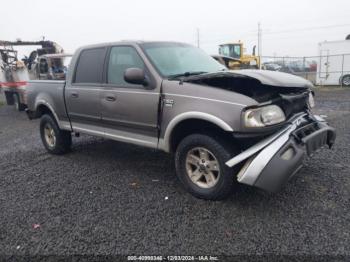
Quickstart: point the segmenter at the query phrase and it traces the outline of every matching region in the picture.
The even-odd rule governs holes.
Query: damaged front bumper
[[[263,140],[226,162],[227,166],[232,167],[244,161],[245,162],[238,174],[238,182],[257,187],[270,192],[277,192],[289,178],[293,176],[302,166],[303,160],[306,154],[310,155],[318,149],[326,145],[330,147],[333,145],[336,136],[335,129],[331,127],[319,116],[304,113],[292,119],[286,127],[275,134]]]

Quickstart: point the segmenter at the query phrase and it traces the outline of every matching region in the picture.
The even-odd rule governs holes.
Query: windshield
[[[153,64],[162,76],[167,77],[184,74],[190,74],[193,72],[199,72],[203,73],[208,72],[215,72],[226,69],[223,66],[210,56],[200,49],[193,46],[187,44],[173,43],[147,43],[141,45],[141,46]]]
[[[71,56],[65,56],[61,57],[58,57],[50,58],[51,62],[51,66],[57,71],[61,71],[57,73],[59,73],[67,70],[69,65],[72,58]]]
[[[42,62],[47,64],[45,65],[51,67],[46,70],[49,72],[51,78],[50,79],[60,80],[61,79],[65,79],[72,56],[64,56],[60,57],[50,57],[49,60],[49,66],[45,60]]]

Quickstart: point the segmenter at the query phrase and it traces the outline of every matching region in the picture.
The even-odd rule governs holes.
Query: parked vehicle
[[[282,68],[282,66],[276,63],[272,62],[265,62],[264,64],[263,62],[262,69],[266,70],[275,71],[280,71]]]
[[[0,58],[0,89],[1,87],[1,83],[5,82],[6,80],[5,71],[1,68],[3,68],[2,60]]]
[[[59,53],[61,54],[48,54],[38,57],[37,62],[33,68],[35,76],[35,79],[46,80],[64,80],[66,77],[67,70],[72,56],[71,54]]]
[[[339,41],[328,41],[319,43],[319,50],[320,60],[317,67],[316,84],[319,85],[339,85],[346,86],[350,87],[350,40],[343,40]]]
[[[27,82],[29,79],[28,73],[23,62],[18,60],[13,67],[16,70],[9,69],[7,64],[3,62],[0,57],[0,75],[1,73],[0,82],[0,87],[4,93],[6,100],[7,104],[15,106],[16,110],[21,111],[25,110],[26,104],[26,100],[25,89]]]
[[[0,87],[3,91],[8,105],[14,105],[17,111],[24,111],[26,107],[26,88],[27,82],[25,81],[17,81],[15,82],[4,82],[0,83]]]
[[[192,45],[170,42],[134,42],[130,41],[89,46],[78,49],[72,59],[67,75],[67,81],[30,81],[28,85],[28,107],[27,112],[30,119],[41,117],[40,126],[41,139],[48,152],[54,154],[62,154],[68,152],[72,143],[71,133],[84,133],[157,149],[175,154],[176,173],[185,188],[195,196],[206,199],[221,199],[227,197],[234,189],[235,181],[273,192],[278,191],[286,181],[300,169],[305,153],[310,154],[324,145],[332,146],[335,139],[335,131],[321,118],[312,114],[313,98],[311,90],[312,84],[304,79],[284,73],[261,70],[251,70],[229,71],[211,57]]]
[[[253,47],[252,55],[243,53],[245,49],[242,41],[231,43],[227,43],[219,45],[219,55],[213,55],[212,57],[225,66],[229,69],[235,70],[240,69],[258,69],[260,65],[260,60],[259,56],[256,56],[255,53],[256,46]]]
[[[2,77],[0,79],[0,88],[3,89],[6,99],[8,105],[15,105],[17,110],[22,111],[26,108],[26,97],[25,90],[27,81],[31,79],[39,79],[43,74],[39,72],[37,57],[41,60],[52,59],[49,54],[63,53],[63,49],[55,42],[42,40],[43,41],[23,41],[19,40],[15,41],[4,41],[0,40],[0,73]],[[15,49],[20,46],[36,46],[40,47],[32,51],[28,57],[26,56],[22,59],[18,59],[18,50]],[[49,70],[45,76],[54,76]],[[44,77],[44,79],[50,79],[50,77]],[[63,60],[63,55],[60,59]],[[56,60],[60,58],[56,57]]]

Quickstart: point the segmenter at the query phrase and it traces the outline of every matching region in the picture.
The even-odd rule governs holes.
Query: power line
[[[307,34],[299,35],[293,35],[285,36],[273,35],[265,37],[264,36],[264,40],[271,40],[275,41],[278,40],[293,39],[298,40],[303,39],[304,41],[307,40],[313,40],[317,39],[330,40],[328,39],[331,35],[333,37],[338,36],[338,38],[343,39],[343,36],[347,35],[345,34],[347,33],[331,32],[327,33],[327,35],[326,35],[323,33],[315,33],[307,32]],[[265,34],[266,34],[265,30],[264,33]],[[246,38],[249,39],[251,38]]]
[[[268,35],[289,33],[306,31],[332,28],[341,27],[345,27],[350,26],[350,24],[337,24],[333,25],[322,26],[312,27],[308,27],[292,29],[277,31],[268,31],[264,30],[264,35],[268,34]],[[229,41],[226,39],[230,39],[232,37],[228,36],[231,34],[218,33],[215,32],[211,35],[210,39],[201,39],[201,43],[207,43],[219,41],[225,40],[223,41]],[[256,39],[257,31],[258,30],[249,30],[249,32],[241,32],[236,35],[240,36],[235,38],[236,39],[242,38],[247,39]],[[289,38],[293,38],[295,37],[291,37]]]
[[[271,32],[265,32],[265,34],[277,34],[293,32],[303,31],[314,30],[324,29],[340,27],[345,27],[350,26],[350,24],[338,24],[334,25],[323,26],[313,27],[307,27],[295,29],[293,29]]]

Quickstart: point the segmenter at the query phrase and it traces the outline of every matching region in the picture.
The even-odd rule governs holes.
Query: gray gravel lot
[[[333,150],[322,150],[309,160],[297,176],[290,181],[281,193],[270,195],[242,185],[227,201],[215,202],[196,199],[184,191],[176,178],[172,157],[160,152],[107,140],[85,136],[73,139],[73,152],[63,156],[48,155],[41,144],[38,129],[38,121],[29,121],[24,113],[16,112],[13,107],[0,105],[0,255],[55,255],[86,254],[109,255],[118,254],[165,255],[211,254],[216,255],[262,254],[350,256],[350,130],[350,90],[316,91],[317,112],[328,117],[330,124],[336,128],[338,136]]]

